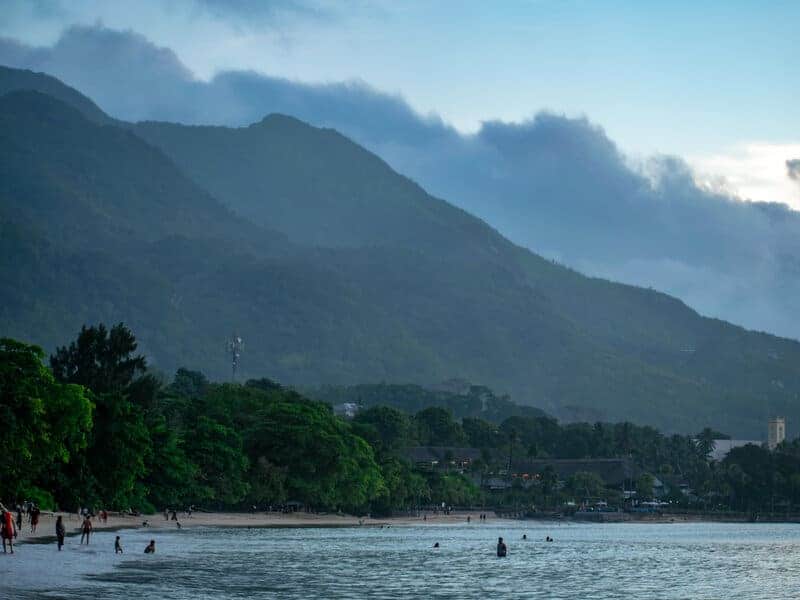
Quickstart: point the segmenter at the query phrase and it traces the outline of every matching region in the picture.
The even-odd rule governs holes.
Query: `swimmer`
[[[507,547],[504,542],[502,537],[499,536],[497,546],[497,557],[507,557]]]
[[[433,547],[435,548],[439,548],[440,546],[441,545],[437,542],[436,542]]]
[[[151,539],[149,545],[145,548],[144,553],[149,554],[155,553],[156,550],[155,545],[155,541]]]
[[[522,538],[523,540],[527,540],[527,535],[525,534],[523,534]]]

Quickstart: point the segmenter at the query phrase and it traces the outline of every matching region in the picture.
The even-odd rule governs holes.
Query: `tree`
[[[144,419],[145,409],[130,401],[131,386],[137,376],[144,372],[147,365],[143,356],[133,355],[137,346],[134,336],[123,324],[116,325],[109,332],[102,324],[95,327],[83,327],[77,339],[67,347],[59,348],[49,360],[54,374],[59,381],[83,385],[91,390],[91,398],[95,405],[94,426],[85,460],[72,471],[70,484],[84,496],[78,500],[91,503],[98,502],[114,508],[127,508],[133,505],[144,506],[146,490],[140,483],[147,471],[146,465],[152,450],[151,439]]]
[[[454,421],[451,410],[439,407],[430,407],[416,413],[414,420],[418,427],[420,444],[431,446],[461,446],[467,441],[460,424]]]
[[[716,447],[715,438],[715,432],[710,428],[706,427],[696,437],[697,449],[701,457],[707,460],[715,448]]]
[[[579,471],[570,476],[566,483],[566,487],[576,498],[588,498],[597,497],[601,495],[605,487],[605,483],[597,474],[584,471]]]
[[[468,442],[471,447],[480,448],[487,448],[498,447],[502,442],[502,438],[498,426],[479,418],[466,417],[462,419],[462,427]]]
[[[385,450],[392,450],[409,444],[411,431],[411,425],[409,417],[404,413],[394,408],[386,406],[374,406],[358,413],[354,419],[355,423],[371,425],[378,434],[381,447]]]
[[[50,359],[50,365],[56,379],[63,382],[80,384],[92,390],[95,394],[118,393],[126,389],[136,376],[146,370],[146,360],[142,355],[133,355],[137,348],[136,339],[130,330],[119,322],[109,332],[103,324],[91,327],[83,326],[76,341],[65,347],[58,348],[56,352]]]
[[[382,492],[372,501],[371,507],[374,514],[381,515],[388,515],[394,510],[410,510],[430,501],[431,491],[427,481],[418,473],[414,472],[410,464],[397,458],[389,458],[380,466],[383,483]]]
[[[211,502],[219,506],[237,504],[244,499],[249,490],[247,475],[249,464],[243,450],[242,436],[234,429],[200,413],[189,425],[186,440],[186,452],[191,461],[198,466],[198,481],[194,492],[193,501],[198,503]]]
[[[447,505],[454,506],[468,506],[475,505],[480,503],[480,492],[474,484],[461,474],[437,474],[432,477],[431,482],[431,498],[434,503],[438,504],[443,502]]]
[[[246,453],[253,460],[258,461],[261,457],[286,470],[285,488],[290,499],[301,501],[309,505],[328,508],[361,509],[383,492],[383,481],[371,447],[361,438],[352,434],[348,425],[332,413],[328,405],[305,400],[301,402],[290,401],[288,397],[278,397],[264,403],[256,412],[251,425],[244,433]]]
[[[44,354],[41,348],[3,337],[0,341],[0,420],[4,425],[0,430],[0,446],[3,450],[3,459],[0,463],[0,478],[5,496],[10,499],[33,495],[38,485],[57,480],[64,465],[76,460],[87,444],[87,438],[92,426],[92,404],[85,389],[78,385],[57,383],[42,362]],[[40,491],[37,496],[47,496]]]
[[[638,498],[643,499],[651,498],[653,494],[653,489],[655,481],[653,475],[646,473],[642,473],[636,480],[636,492]]]
[[[547,504],[547,500],[555,491],[559,481],[558,476],[554,468],[550,465],[546,465],[539,475],[539,479],[544,499],[544,503]]]

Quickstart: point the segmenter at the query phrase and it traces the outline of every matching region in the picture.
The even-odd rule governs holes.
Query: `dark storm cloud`
[[[249,72],[222,72],[208,82],[197,81],[170,50],[156,47],[135,33],[85,27],[69,29],[52,48],[32,48],[7,40],[0,42],[0,63],[49,72],[81,90],[114,116],[131,120],[153,119],[244,126],[272,112],[288,113],[314,124],[336,128],[377,153],[399,171],[419,181],[426,189],[480,216],[515,241],[592,274],[672,292],[703,313],[779,334],[800,337],[795,301],[800,295],[800,214],[778,204],[746,203],[699,188],[685,162],[673,157],[656,157],[635,170],[602,129],[587,121],[543,112],[525,123],[486,122],[475,135],[461,135],[436,116],[420,116],[400,97],[383,94],[362,83],[307,85]],[[797,176],[796,161],[787,161],[789,176]]]

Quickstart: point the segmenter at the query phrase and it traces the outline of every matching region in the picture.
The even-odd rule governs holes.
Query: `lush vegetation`
[[[480,383],[566,421],[632,421],[686,434],[708,424],[739,437],[758,437],[764,429],[765,408],[800,423],[800,344],[705,318],[665,294],[585,277],[515,246],[478,219],[430,195],[364,149],[333,131],[318,129],[288,117],[273,116],[249,128],[191,127],[161,123],[127,124],[107,119],[89,100],[49,77],[8,69],[0,70],[0,282],[0,333],[29,340],[51,352],[85,322],[127,322],[134,328],[151,362],[168,373],[184,365],[220,380],[230,372],[220,348],[233,329],[247,334],[241,369],[244,378],[266,375],[293,386],[345,385],[385,381],[428,385],[456,377]]]
[[[353,402],[363,409],[375,406],[388,406],[410,414],[432,407],[440,407],[448,409],[456,419],[478,416],[485,420],[498,423],[511,416],[546,416],[542,410],[534,407],[520,405],[514,402],[506,395],[499,396],[486,386],[472,385],[464,381],[454,380],[431,388],[413,384],[363,384],[351,386],[337,386],[329,385],[303,390],[311,397],[334,405]]]
[[[0,468],[0,499],[11,502],[32,498],[46,507],[74,508],[82,505],[143,511],[194,504],[209,508],[267,507],[295,502],[312,509],[381,514],[443,503],[460,506],[557,507],[566,501],[593,497],[623,503],[623,489],[638,491],[638,499],[652,498],[656,476],[666,484],[665,497],[675,503],[704,509],[723,508],[752,511],[792,510],[800,505],[800,439],[781,445],[774,453],[756,445],[736,448],[719,464],[708,459],[719,433],[706,428],[695,437],[663,434],[653,428],[624,423],[564,424],[542,414],[515,414],[493,422],[493,399],[506,406],[487,389],[472,388],[472,415],[455,418],[450,406],[434,405],[409,413],[380,402],[380,388],[389,403],[430,392],[411,386],[368,388],[370,401],[351,422],[335,416],[329,404],[308,398],[267,379],[250,380],[245,384],[211,383],[200,373],[180,368],[168,384],[149,371],[130,330],[121,325],[84,327],[75,341],[53,353],[46,367],[42,349],[7,338],[0,340],[0,438],[6,453]],[[533,472],[525,465],[535,458],[583,459],[624,457],[637,467],[624,485],[610,484],[589,467],[562,479],[546,460]],[[410,461],[409,448],[439,447],[442,458],[435,467]],[[437,391],[436,396],[468,408],[466,398]],[[511,483],[496,492],[483,485],[494,478]],[[474,448],[471,461],[462,461],[463,448]]]
[[[461,475],[417,475],[403,459],[376,452],[352,425],[335,416],[328,404],[311,400],[266,379],[248,381],[246,385],[210,383],[201,373],[180,369],[167,386],[147,370],[132,333],[121,324],[109,329],[102,326],[83,328],[76,340],[50,357],[50,369],[44,366],[42,349],[6,338],[0,342],[0,416],[6,425],[0,435],[9,455],[0,468],[3,485],[0,495],[8,501],[34,498],[44,505],[71,508],[84,505],[150,511],[156,507],[198,505],[215,508],[280,506],[295,501],[309,508],[358,512],[412,508],[435,497],[440,501],[471,503],[478,491]]]

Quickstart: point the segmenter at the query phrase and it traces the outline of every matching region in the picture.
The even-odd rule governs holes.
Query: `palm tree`
[[[700,454],[704,459],[708,460],[709,456],[714,450],[716,445],[714,432],[711,428],[707,427],[698,434],[696,439],[697,449]]]

